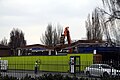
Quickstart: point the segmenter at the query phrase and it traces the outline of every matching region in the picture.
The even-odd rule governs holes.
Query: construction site
[[[5,55],[0,55],[2,56],[1,59],[4,60],[8,60],[8,70],[34,70],[34,62],[37,60],[39,60],[40,64],[39,69],[41,71],[61,72],[79,73],[83,71],[86,67],[92,65],[90,64],[94,64],[106,62],[107,62],[109,65],[111,60],[114,61],[114,67],[118,68],[120,57],[120,47],[116,47],[118,46],[108,44],[106,41],[90,40],[79,40],[75,42],[72,43],[71,40],[69,29],[69,27],[66,27],[64,31],[64,34],[61,35],[60,40],[60,44],[58,44],[54,46],[50,46],[38,44],[28,45],[17,48],[17,56],[11,56],[10,53],[9,49],[10,48],[4,47],[5,48],[0,48],[1,49],[0,51],[3,52],[7,50],[9,51],[4,54]],[[71,69],[74,68],[74,70]],[[69,66],[72,65],[74,66]],[[13,65],[14,64],[16,65]]]
[[[36,1],[32,0],[19,0],[21,1],[12,0],[11,2],[8,0],[2,0],[0,3],[0,8],[1,10],[0,14],[1,18],[0,19],[0,40],[1,38],[0,45],[0,80],[120,80],[120,22],[120,1],[118,0],[60,0],[59,1],[53,0],[43,0],[45,1],[39,0]],[[84,17],[87,16],[87,18]]]

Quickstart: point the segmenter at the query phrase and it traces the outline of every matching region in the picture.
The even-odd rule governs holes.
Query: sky
[[[89,13],[92,13],[95,7],[101,7],[102,3],[102,0],[0,0],[0,40],[2,40],[5,36],[7,39],[9,43],[10,33],[13,28],[17,28],[23,31],[25,35],[25,40],[27,40],[27,43],[28,45],[33,44],[41,44],[40,37],[41,39],[42,33],[43,35],[45,31],[48,24],[51,23],[55,28],[58,24],[59,25],[64,28],[68,26],[69,26],[70,35],[72,40],[76,40],[85,39],[86,37],[85,20],[86,20]]]

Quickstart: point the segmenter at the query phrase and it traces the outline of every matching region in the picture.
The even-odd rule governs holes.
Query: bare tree
[[[16,55],[16,48],[23,46],[27,45],[26,44],[26,41],[24,37],[24,34],[21,30],[13,28],[13,29],[10,34],[10,40],[8,45],[13,49],[14,55]]]
[[[87,20],[88,21],[85,21],[86,28],[87,34],[87,38],[88,40],[92,40],[92,27],[90,19],[90,15],[89,13]]]
[[[7,39],[4,37],[0,42],[0,44],[7,46]]]
[[[102,25],[103,27],[102,22],[100,16],[100,14],[98,10],[97,11],[97,7],[92,13],[92,14],[91,18],[89,13],[88,18],[86,22],[85,21],[87,33],[87,39],[90,40],[102,40],[103,34],[103,32]]]
[[[104,9],[104,12],[110,16],[112,20],[113,18],[117,19],[120,19],[120,0],[102,0],[103,2],[104,7],[105,5],[105,9],[109,9],[107,11],[107,13]]]
[[[43,44],[51,46],[55,46],[55,45],[60,43],[60,37],[62,33],[63,30],[62,29],[59,25],[56,27],[54,27],[50,24],[48,24],[47,28],[44,34],[42,34],[42,37],[40,39]]]
[[[111,42],[115,42],[115,43],[120,45],[120,26],[119,28],[120,24],[120,0],[101,0],[103,1],[103,5],[106,7],[104,9],[100,9],[102,13],[103,12],[107,17],[106,18],[106,22],[105,23],[109,32],[111,40]]]

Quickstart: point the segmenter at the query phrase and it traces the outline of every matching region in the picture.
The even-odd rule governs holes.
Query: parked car
[[[0,71],[7,71],[8,69],[8,60],[0,60]]]
[[[119,76],[120,72],[119,70],[117,70],[110,66],[106,64],[92,64],[91,66],[87,67],[86,68],[84,71],[84,73],[88,76],[98,76],[102,77],[100,76],[104,77],[115,76],[113,77],[118,76]]]

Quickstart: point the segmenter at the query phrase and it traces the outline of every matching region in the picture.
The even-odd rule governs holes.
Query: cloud
[[[85,30],[84,21],[86,20],[88,13],[91,13],[95,7],[101,3],[101,0],[0,0],[0,34],[3,34],[3,29],[4,31],[4,35],[0,35],[0,39],[1,38],[4,36],[8,35],[9,38],[8,31],[10,32],[10,31],[13,27],[17,28],[17,27],[23,30],[24,30],[26,38],[29,44],[35,42],[33,43],[40,42],[38,41],[41,35],[45,30],[47,26],[47,24],[51,22],[51,23],[56,24],[58,23],[64,27],[66,26],[70,26],[71,37],[75,39],[80,39],[85,36]],[[32,35],[33,37],[33,38],[31,37]]]

